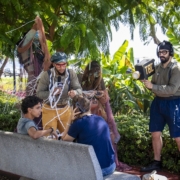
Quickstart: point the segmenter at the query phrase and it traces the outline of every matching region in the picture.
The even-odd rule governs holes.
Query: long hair
[[[101,90],[101,86],[100,85],[102,77],[102,73],[100,65],[97,61],[93,61],[87,65],[84,72],[82,79],[81,84],[83,90]],[[99,77],[95,77],[95,72],[98,76]]]

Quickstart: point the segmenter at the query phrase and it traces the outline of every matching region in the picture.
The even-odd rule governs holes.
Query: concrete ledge
[[[38,180],[47,180],[51,179],[56,180],[62,179],[63,180],[103,180],[101,169],[94,151],[93,147],[81,144],[59,141],[44,139],[43,138],[36,140],[34,140],[28,136],[15,133],[9,132],[0,131],[0,170],[26,177]],[[112,175],[104,177],[104,179],[109,180],[121,179],[126,176],[131,178],[125,180],[141,180],[136,176],[130,175],[123,173],[116,172]]]

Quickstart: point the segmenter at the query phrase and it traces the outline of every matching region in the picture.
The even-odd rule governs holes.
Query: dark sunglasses
[[[163,51],[159,51],[158,54],[159,55],[163,54],[161,55],[165,55],[170,51],[166,50],[161,50]]]

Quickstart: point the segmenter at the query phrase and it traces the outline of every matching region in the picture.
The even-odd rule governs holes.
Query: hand
[[[58,136],[55,130],[52,130],[54,131],[50,134],[56,137],[54,138],[57,139],[58,139]]]
[[[57,87],[56,87],[53,92],[53,95],[59,95],[61,93],[62,89],[63,88]]]
[[[76,92],[75,90],[70,90],[68,93],[68,94],[71,98],[75,97],[77,93]]]
[[[75,120],[77,115],[81,113],[80,111],[76,112],[77,111],[77,107],[73,109],[73,106],[71,109],[71,121],[74,121]]]
[[[151,89],[152,89],[153,85],[149,80],[142,80],[141,82],[143,83],[146,88]]]
[[[37,32],[37,23],[34,23],[32,27],[32,29],[36,30]]]

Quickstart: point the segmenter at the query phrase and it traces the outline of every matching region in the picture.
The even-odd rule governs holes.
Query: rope
[[[34,21],[33,19],[32,21],[30,21],[17,28],[7,32],[4,32],[7,34],[12,32],[23,27],[28,24]]]
[[[64,90],[65,84],[66,86],[67,81],[69,78],[69,73],[67,69],[66,70],[67,77],[66,78],[64,81],[61,92],[60,93],[57,99],[56,99],[55,95],[52,94],[54,94],[54,90],[56,86],[56,83],[54,83],[55,73],[54,67],[53,70],[52,68],[54,76],[53,81],[53,87],[50,89],[49,100],[51,108],[55,108],[60,99],[61,99],[62,93]],[[51,77],[50,79],[50,85],[51,83]]]
[[[59,123],[60,122],[64,129],[65,129],[65,128],[60,118],[60,116],[64,114],[69,108],[69,106],[66,106],[66,108],[63,112],[59,113],[58,110],[62,108],[57,108],[53,109],[56,110],[56,115],[58,116],[55,116],[51,119],[44,125],[43,129],[45,129],[46,126],[51,122],[57,118],[58,118]],[[50,110],[52,110],[52,108],[48,108],[43,105],[43,108]]]

